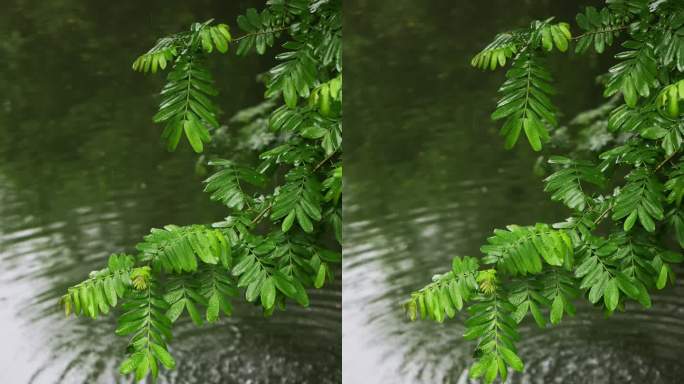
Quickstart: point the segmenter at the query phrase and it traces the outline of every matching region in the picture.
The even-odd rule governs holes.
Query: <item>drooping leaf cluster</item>
[[[342,115],[341,1],[270,0],[262,10],[249,9],[236,20],[242,35],[234,38],[227,24],[194,23],[188,31],[162,38],[147,52],[134,61],[133,70],[154,73],[168,69],[167,81],[161,91],[159,109],[152,120],[165,126],[161,136],[169,150],[175,150],[184,136],[194,152],[215,151],[206,155],[214,172],[205,181],[205,190],[211,199],[225,206],[229,213],[225,220],[211,225],[168,226],[152,230],[137,247],[137,255],[112,254],[107,268],[93,272],[87,280],[69,289],[62,299],[66,313],[96,317],[119,306],[117,334],[131,337],[127,356],[119,368],[122,374],[133,374],[138,381],[150,375],[156,381],[161,366],[171,370],[177,364],[169,351],[173,324],[186,314],[197,326],[233,314],[232,299],[241,296],[270,315],[276,310],[284,310],[289,302],[309,306],[308,289],[322,287],[334,278],[333,272],[341,260],[340,245],[341,241]],[[256,166],[236,160],[230,154],[220,153],[218,145],[211,144],[212,136],[219,135],[220,115],[214,99],[220,93],[206,64],[212,52],[226,53],[230,49],[241,55],[250,53],[265,54],[269,48],[275,50],[276,65],[264,74],[265,99],[261,105],[239,113],[242,124],[265,115],[269,130],[283,139],[270,143],[258,156],[261,162]]]
[[[543,21],[534,21],[529,28],[498,35],[494,41],[474,57],[471,64],[482,69],[494,69],[498,66],[505,66],[507,59],[511,59],[511,68],[506,74],[507,79],[499,90],[502,96],[491,118],[495,120],[506,118],[500,134],[505,137],[506,148],[513,148],[523,130],[534,151],[540,151],[543,143],[549,140],[549,127],[557,126],[556,110],[549,97],[555,92],[551,85],[552,77],[543,65],[542,56],[555,48],[564,53],[568,48],[571,35],[568,23],[552,23],[553,18]]]
[[[162,90],[159,110],[154,117],[155,123],[165,123],[163,135],[169,150],[175,150],[183,133],[196,153],[202,152],[205,143],[210,141],[209,128],[215,128],[219,125],[216,117],[217,109],[211,97],[218,95],[212,76],[203,63],[205,54],[216,50],[222,53],[227,52],[231,37],[228,26],[224,24],[211,25],[212,20],[202,23],[194,23],[189,32],[161,38],[152,49],[135,60],[133,64],[133,70],[156,73],[170,65],[171,69],[167,77],[167,82]]]
[[[610,101],[590,113],[616,138],[583,152],[549,156],[549,167],[553,172],[543,180],[552,200],[563,203],[571,213],[562,223],[528,226],[511,225],[494,233],[481,248],[481,258],[454,258],[454,266],[468,260],[467,274],[458,274],[458,269],[434,277],[432,283],[412,294],[405,306],[410,319],[429,318],[438,321],[454,317],[468,300],[465,339],[478,340],[470,375],[491,384],[498,376],[505,380],[510,369],[521,371],[524,367],[514,345],[518,338],[517,325],[530,315],[539,327],[559,324],[564,317],[576,314],[573,302],[584,298],[609,315],[637,304],[648,309],[652,304],[651,292],[674,282],[673,264],[683,262],[684,222],[681,206],[684,195],[684,160],[681,156],[684,119],[681,103],[684,98],[684,4],[680,1],[608,0],[602,9],[587,7],[577,15],[577,24],[582,32],[572,39],[567,23],[554,24],[551,19],[533,22],[530,27],[501,34],[471,61],[474,67],[494,69],[510,64],[493,119],[506,119],[502,131],[506,148],[512,147],[523,130],[533,150],[540,150],[558,125],[556,110],[549,97],[554,93],[550,72],[541,58],[555,48],[564,53],[574,41],[576,53],[586,53],[591,47],[598,55],[617,43],[622,47],[604,79],[604,94]],[[460,279],[470,282],[464,292],[460,287]]]

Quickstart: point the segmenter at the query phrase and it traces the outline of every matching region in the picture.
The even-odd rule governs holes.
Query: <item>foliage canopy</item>
[[[433,277],[433,282],[412,294],[405,306],[410,319],[427,318],[440,322],[453,317],[466,305],[467,313],[465,339],[476,340],[475,362],[470,369],[470,376],[492,383],[498,377],[505,381],[510,369],[521,371],[524,367],[514,343],[519,340],[518,325],[529,313],[540,328],[560,323],[565,315],[575,315],[574,301],[585,298],[608,314],[625,310],[630,301],[647,308],[651,306],[650,291],[664,287],[675,278],[671,265],[682,261],[681,248],[684,244],[684,217],[680,208],[684,194],[683,161],[681,157],[684,120],[680,103],[684,100],[684,2],[669,0],[607,0],[604,8],[587,7],[575,17],[582,34],[572,37],[569,24],[554,22],[553,18],[532,22],[529,27],[499,34],[470,63],[477,68],[492,70],[509,65],[492,120],[505,120],[501,131],[505,148],[513,148],[523,132],[534,152],[548,146],[558,125],[556,109],[550,100],[555,91],[543,58],[554,51],[567,52],[573,42],[578,55],[593,49],[598,55],[619,43],[616,62],[601,79],[609,103],[596,109],[612,137],[609,145],[598,145],[603,151],[573,151],[563,156],[550,156],[548,163],[553,172],[544,181],[552,200],[563,203],[572,213],[563,223],[526,226],[511,225],[503,230],[497,229],[481,248],[482,257],[454,257],[451,271]]]
[[[341,0],[269,0],[261,11],[250,9],[236,19],[243,35],[233,38],[228,25],[209,21],[193,24],[188,31],[161,38],[152,48],[133,61],[132,70],[147,73],[168,70],[154,122],[164,126],[162,137],[169,151],[175,150],[184,137],[195,152],[203,152],[219,132],[219,110],[214,101],[219,92],[206,64],[212,52],[226,53],[232,48],[238,56],[254,52],[261,55],[277,44],[282,48],[275,56],[278,64],[264,75],[266,88],[264,103],[239,113],[245,123],[267,114],[269,128],[282,138],[259,155],[261,162],[257,167],[209,154],[215,171],[205,182],[205,192],[228,208],[230,214],[224,221],[210,225],[168,226],[152,230],[136,248],[138,254],[112,254],[105,269],[92,272],[87,280],[68,289],[61,300],[66,314],[84,315],[95,318],[119,307],[117,334],[130,337],[128,356],[119,367],[122,374],[133,373],[137,381],[150,375],[156,381],[161,366],[171,370],[177,364],[169,351],[173,325],[185,313],[198,326],[232,313],[231,299],[243,292],[245,300],[263,308],[265,316],[284,309],[289,299],[304,307],[309,305],[308,288],[320,288],[333,278],[333,267],[341,261],[341,133],[342,71],[341,48]]]

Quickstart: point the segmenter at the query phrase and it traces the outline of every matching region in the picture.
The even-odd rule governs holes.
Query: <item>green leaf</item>
[[[218,293],[213,293],[209,299],[206,311],[206,318],[208,322],[215,322],[218,318],[220,306],[220,297]]]
[[[498,66],[504,66],[508,58],[511,58],[518,50],[515,41],[515,36],[510,33],[503,33],[496,36],[494,41],[488,45],[471,60],[471,66],[483,69],[494,69]]]
[[[615,279],[617,282],[618,288],[622,291],[628,296],[634,299],[639,299],[640,291],[639,289],[627,276],[620,272],[615,275]]]
[[[279,273],[275,273],[271,276],[276,287],[284,294],[289,297],[293,298],[296,296],[297,290],[295,286],[283,275]]]
[[[582,211],[590,204],[591,197],[585,194],[584,189],[591,184],[601,187],[605,182],[605,178],[599,169],[593,163],[555,156],[549,159],[549,163],[554,164],[562,164],[564,167],[556,171],[544,180],[546,184],[544,190],[552,193],[552,200],[557,201],[561,201],[570,208]]]
[[[545,328],[546,326],[546,319],[542,314],[538,307],[534,302],[530,302],[529,305],[530,312],[531,312],[535,321],[540,328]]]
[[[501,379],[504,383],[507,379],[508,375],[508,369],[506,364],[502,358],[501,357],[497,357],[497,363],[499,374],[501,378]]]
[[[310,233],[315,229],[312,221],[318,221],[322,219],[321,208],[321,184],[303,167],[296,167],[288,172],[286,176],[286,183],[279,191],[275,198],[271,212],[271,220],[278,220],[282,218],[289,221],[296,218],[299,225],[305,232]],[[294,211],[294,218],[290,219],[286,218]]]
[[[166,349],[161,346],[154,343],[149,343],[153,354],[162,364],[165,368],[170,369],[174,369],[176,364],[175,360],[173,358]]]
[[[668,132],[668,130],[658,126],[653,126],[641,131],[641,136],[648,139],[655,140],[663,138]]]
[[[212,160],[209,165],[217,167],[217,171],[204,181],[206,185],[204,191],[211,193],[211,200],[220,201],[230,208],[238,210],[243,210],[245,206],[252,204],[254,200],[252,196],[247,191],[248,186],[263,187],[266,185],[266,177],[250,167],[240,165],[228,160]]]
[[[636,222],[637,216],[638,216],[637,211],[638,210],[633,210],[627,218],[624,223],[623,228],[626,231],[630,231],[633,227]]]
[[[107,314],[111,309],[119,304],[119,298],[123,298],[127,287],[131,285],[129,275],[134,269],[134,260],[132,256],[123,254],[112,254],[109,259],[107,268],[97,271],[91,272],[90,278],[83,282],[67,290],[67,294],[62,297],[61,302],[65,307],[65,311],[67,314],[71,313],[71,305],[73,304],[73,313],[77,315],[87,315],[94,318],[101,314]]]
[[[166,68],[167,60],[169,60],[176,56],[178,52],[175,47],[175,40],[167,37],[157,40],[156,44],[147,52],[136,59],[132,65],[133,70],[138,71],[142,71],[146,73],[151,70],[152,73],[156,73],[157,68],[164,69]]]
[[[508,366],[521,373],[524,368],[524,365],[522,361],[513,351],[509,349],[504,346],[500,346],[499,348],[502,357]]]
[[[326,274],[327,268],[326,270],[325,264],[321,263],[318,269],[314,282],[314,287],[316,288],[320,288],[324,285]]]
[[[166,312],[166,316],[173,322],[174,322],[179,318],[182,313],[182,312],[185,307],[185,298],[174,303],[170,306],[168,311]]]
[[[609,280],[608,274],[601,274],[592,286],[589,292],[588,298],[591,303],[596,304],[604,295],[606,286]]]
[[[276,292],[273,278],[270,277],[265,279],[262,285],[261,290],[261,294],[260,292],[262,306],[267,309],[272,307],[275,302]]]
[[[306,138],[313,139],[318,139],[323,137],[328,131],[324,128],[317,126],[309,126],[301,131],[301,135]]]
[[[249,256],[243,258],[239,260],[239,262],[234,266],[232,270],[232,274],[233,276],[237,276],[241,275],[252,268],[256,262],[256,258],[253,256],[249,255]]]
[[[204,323],[201,316],[195,305],[192,301],[188,300],[186,300],[185,305],[186,303],[186,308],[190,317],[195,325],[200,326]]]
[[[295,216],[295,211],[293,208],[283,221],[281,226],[281,230],[284,232],[288,232],[294,222]]]
[[[562,295],[556,295],[553,301],[550,315],[551,323],[555,325],[559,324],[562,319],[564,307],[564,301]]]
[[[197,154],[203,152],[203,144],[196,126],[191,120],[183,120],[183,129],[193,149]]]
[[[123,307],[126,313],[118,319],[119,323],[118,328],[122,329],[127,328],[132,330],[132,336],[128,349],[132,351],[130,357],[123,362],[120,368],[122,375],[135,371],[136,380],[140,381],[150,373],[154,379],[158,373],[157,362],[153,356],[155,346],[166,345],[167,341],[171,339],[171,322],[163,313],[168,310],[169,306],[163,299],[156,286],[156,282],[152,278],[143,289],[136,289],[127,295],[127,300]],[[162,358],[166,359],[168,352]]]
[[[634,225],[637,218],[644,229],[650,232],[655,232],[655,220],[662,220],[664,217],[664,211],[662,206],[663,196],[663,187],[657,179],[649,172],[642,168],[637,168],[628,174],[626,178],[627,184],[622,189],[616,199],[612,217],[614,221],[627,217],[623,226],[626,231],[630,230]]]
[[[496,360],[492,359],[489,363],[484,378],[486,383],[491,384],[496,378],[498,371],[498,365]]]
[[[657,289],[662,289],[666,286],[668,274],[668,269],[667,265],[663,264],[659,272],[656,284]]]
[[[135,247],[148,258],[160,263],[166,271],[183,272],[190,272],[198,269],[198,256],[204,263],[216,264],[223,253],[227,252],[228,241],[221,232],[199,225],[180,227],[173,225],[168,225],[161,229],[152,229],[150,234],[145,237],[143,242]]]
[[[514,60],[512,68],[506,74],[507,79],[498,91],[503,95],[497,104],[497,108],[491,118],[495,120],[506,118],[500,134],[505,137],[505,147],[510,150],[515,144],[519,136],[521,129],[523,129],[533,150],[538,151],[542,149],[542,143],[547,141],[549,137],[546,125],[555,126],[557,122],[555,115],[555,109],[550,102],[549,95],[554,92],[550,84],[551,76],[541,65],[538,57],[531,53],[526,53],[519,56]]]
[[[531,146],[534,151],[540,151],[542,147],[540,136],[538,132],[538,127],[536,121],[531,118],[524,118],[523,121],[523,127],[529,142]]]
[[[650,215],[646,212],[646,210],[642,208],[638,208],[637,211],[639,218],[639,220],[642,226],[646,231],[650,232],[654,232],[655,230],[655,224],[653,220]]]
[[[478,378],[484,375],[494,358],[492,354],[487,354],[482,357],[473,364],[469,372],[470,377],[474,378]]]
[[[210,141],[210,136],[205,126],[217,127],[218,123],[215,117],[215,113],[217,109],[208,96],[216,95],[217,91],[213,86],[213,80],[210,74],[203,66],[193,50],[183,50],[176,61],[164,87],[161,92],[161,100],[158,111],[153,120],[157,123],[166,123],[166,125],[161,137],[167,142],[167,150],[175,150],[182,134],[184,132],[194,151],[198,153],[203,151],[204,144]],[[203,31],[199,33],[203,36],[202,43],[206,48],[207,41]]]
[[[657,64],[653,56],[653,52],[650,45],[641,41],[630,40],[625,42],[622,46],[628,50],[616,55],[616,58],[625,60],[609,69],[610,76],[606,85],[604,96],[611,96],[618,92],[622,92],[626,104],[631,107],[635,107],[639,96],[646,97],[650,96],[650,89],[656,78],[657,70]]]
[[[294,279],[293,278],[292,283],[296,290],[295,293],[294,297],[293,297],[297,303],[304,307],[308,307],[310,303],[309,297],[308,296],[304,288],[298,280]]]
[[[280,92],[282,93],[286,105],[290,108],[294,108],[297,104],[299,97],[308,97],[316,79],[316,67],[315,60],[312,56],[312,52],[303,48],[298,50],[286,52],[277,56],[282,62],[268,72],[270,75],[267,82],[267,97],[273,96]]]
[[[144,357],[144,352],[136,352],[123,361],[120,366],[119,370],[121,374],[128,374],[134,371],[140,363]]]
[[[112,277],[107,277],[104,281],[104,285],[105,293],[107,297],[109,304],[114,308],[117,304],[118,300],[118,296],[116,291],[114,287],[114,283],[112,279]]]
[[[313,231],[313,225],[309,218],[308,217],[301,208],[297,207],[295,210],[297,220],[300,226],[304,231],[308,233],[312,233]]]
[[[508,226],[506,230],[494,230],[494,236],[487,239],[489,244],[482,246],[480,250],[485,254],[483,261],[487,264],[497,264],[506,271],[513,274],[536,274],[542,271],[542,260],[550,265],[559,266],[573,258],[573,247],[569,238],[561,231],[555,230],[544,224],[538,224],[533,227],[524,227],[513,225]]]
[[[150,369],[149,355],[145,353],[144,353],[139,361],[135,371],[135,380],[140,381],[146,377]]]
[[[606,46],[611,46],[615,38],[621,31],[624,27],[623,22],[617,13],[610,12],[608,8],[604,8],[599,12],[593,7],[586,7],[585,13],[579,13],[576,18],[578,26],[586,32],[579,36],[576,48],[576,52],[583,53],[592,45],[597,53],[603,53]]]
[[[514,306],[503,297],[500,290],[495,289],[485,297],[480,297],[477,302],[468,308],[469,317],[466,321],[466,338],[478,338],[478,351],[480,355],[480,360],[474,364],[471,370],[471,377],[479,377],[485,374],[485,381],[492,382],[496,377],[498,372],[502,372],[502,377],[507,375],[506,368],[501,369],[499,360],[503,360],[507,364],[516,370],[523,370],[523,363],[514,352],[514,342],[518,340],[517,325],[511,316]],[[491,272],[485,275],[492,276]]]
[[[448,308],[461,310],[465,301],[470,300],[474,293],[478,288],[476,280],[479,266],[477,259],[470,257],[455,257],[452,261],[452,271],[439,275],[433,277],[433,282],[422,289],[411,294],[411,299],[404,304],[406,308],[414,306],[427,314],[429,313],[430,318],[437,321]],[[430,299],[436,295],[441,299],[436,302]],[[441,301],[445,301],[444,306]],[[424,314],[421,318],[425,318]]]
[[[604,299],[606,307],[609,311],[613,311],[616,309],[619,299],[619,295],[618,286],[615,278],[609,280],[605,287],[604,294]]]

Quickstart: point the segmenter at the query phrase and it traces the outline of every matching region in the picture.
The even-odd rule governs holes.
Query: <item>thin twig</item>
[[[577,36],[573,36],[571,40],[577,40],[583,37],[593,35],[604,33],[609,33],[619,31],[621,31],[629,28],[628,24],[627,26],[622,26],[609,29],[594,31],[588,32]]]
[[[271,208],[273,203],[269,202],[268,206],[263,209],[251,222],[250,224],[254,225],[255,224],[259,222]]]
[[[608,208],[604,210],[598,218],[594,221],[594,225],[598,225],[605,217],[609,211],[613,208],[611,204],[609,204]]]
[[[290,27],[282,27],[280,28],[273,29],[266,31],[262,31],[246,34],[231,40],[232,43],[236,43],[241,40],[252,36],[262,35],[266,34],[275,33],[287,30]]]
[[[680,153],[676,151],[675,151],[656,166],[654,172],[658,172],[663,166],[671,160],[677,155]]]
[[[319,168],[332,158],[337,152],[336,151],[332,153],[325,158],[315,166],[312,172],[316,172]]]

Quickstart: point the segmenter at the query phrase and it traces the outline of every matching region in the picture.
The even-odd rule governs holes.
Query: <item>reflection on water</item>
[[[525,143],[512,151],[504,151],[497,124],[489,121],[503,73],[479,73],[468,66],[469,58],[501,29],[526,25],[530,19],[555,15],[571,21],[578,3],[537,0],[516,1],[494,0],[473,2],[440,0],[432,2],[356,0],[345,3],[345,60],[354,64],[347,67],[348,96],[345,101],[346,136],[345,223],[343,319],[343,382],[356,383],[466,383],[473,345],[462,340],[463,324],[456,319],[441,325],[430,322],[408,323],[400,306],[412,290],[422,287],[434,273],[445,271],[454,255],[479,255],[479,248],[495,226],[561,221],[566,213],[543,193],[541,181],[531,173],[536,157]],[[528,369],[510,380],[515,383],[679,383],[684,372],[679,357],[684,351],[684,285],[654,295],[654,307],[645,311],[635,307],[606,321],[600,312],[584,304],[578,306],[578,316],[542,333],[529,323],[522,324],[523,341],[519,347]],[[571,57],[551,60],[561,93],[553,98],[567,117],[591,106],[601,95],[591,79],[607,67],[600,59]]]
[[[168,155],[158,143],[160,128],[150,123],[156,104],[154,93],[161,85],[161,76],[142,76],[129,70],[134,55],[147,49],[157,36],[179,30],[194,21],[215,17],[231,22],[239,12],[261,1],[119,2],[60,0],[46,2],[14,0],[5,2],[0,17],[0,185],[0,359],[0,383],[109,383],[123,381],[116,372],[128,340],[114,336],[114,319],[65,319],[56,301],[66,288],[85,278],[90,270],[100,268],[110,252],[129,251],[151,227],[172,223],[185,224],[218,220],[226,213],[219,205],[210,203],[193,168],[196,157],[186,149]],[[160,381],[178,383],[338,383],[340,379],[340,284],[313,293],[311,309],[294,308],[266,320],[252,305],[238,305],[233,318],[197,329],[187,321],[177,325],[172,350],[180,366]],[[224,121],[239,108],[258,101],[263,91],[254,81],[255,70],[268,68],[269,63],[259,58],[236,59],[229,55],[212,61],[220,71],[217,78]]]

